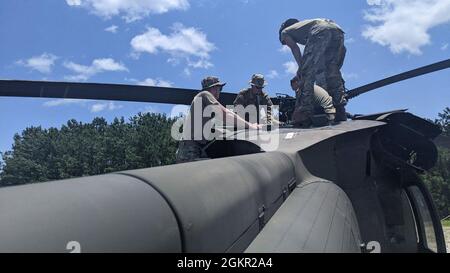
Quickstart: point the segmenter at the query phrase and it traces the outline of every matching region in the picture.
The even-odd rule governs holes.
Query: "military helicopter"
[[[208,146],[207,154],[212,159],[153,168],[118,172],[103,175],[0,188],[0,252],[7,252],[202,252],[230,253],[280,252],[446,252],[444,237],[438,214],[430,194],[418,174],[433,167],[437,159],[437,150],[432,140],[440,134],[440,129],[435,125],[404,110],[395,110],[382,113],[352,116],[351,120],[332,126],[324,126],[310,129],[286,128],[270,131],[235,131],[232,140],[215,141]],[[117,100],[179,104],[190,104],[198,90],[107,84],[0,80],[0,96]],[[403,73],[348,91],[348,98],[397,82],[450,67],[450,59]],[[279,146],[275,151],[264,151],[262,138],[248,137],[256,134],[278,136]],[[231,104],[236,94],[221,93],[222,105]],[[274,102],[289,105],[289,98],[277,97]],[[289,106],[279,111],[289,117]]]

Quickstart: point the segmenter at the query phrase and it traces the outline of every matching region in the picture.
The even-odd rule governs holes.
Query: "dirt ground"
[[[447,251],[447,253],[450,253],[450,227],[443,227],[445,239],[446,239]]]

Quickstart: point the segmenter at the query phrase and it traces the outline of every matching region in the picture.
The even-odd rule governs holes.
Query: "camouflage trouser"
[[[297,98],[296,107],[297,111],[300,112],[303,120],[309,119],[313,112],[313,90],[315,82],[329,93],[333,100],[333,103],[336,108],[341,107],[346,104],[344,96],[345,89],[344,86],[344,81],[340,72],[345,57],[346,49],[344,45],[344,35],[339,29],[328,29],[313,35],[309,38],[304,51],[301,66],[301,81],[302,91],[301,96]]]
[[[178,149],[176,153],[176,162],[179,163],[194,161],[201,158],[206,158],[207,156],[203,149],[202,145],[195,141],[190,141],[182,140],[179,142],[179,146]]]
[[[335,34],[331,35],[331,39],[329,45],[326,50],[324,56],[318,65],[318,68],[316,74],[316,83],[327,91],[333,99],[333,105],[337,106],[340,105],[345,105],[346,101],[344,95],[345,91],[344,82],[340,70],[343,64],[346,52],[346,49],[344,45],[344,34],[338,31]]]

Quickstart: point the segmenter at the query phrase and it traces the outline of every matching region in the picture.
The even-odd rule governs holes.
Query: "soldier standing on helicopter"
[[[299,21],[296,19],[288,19],[280,26],[279,35],[280,42],[290,48],[299,67],[297,73],[301,81],[302,91],[297,110],[297,118],[294,122],[302,126],[309,126],[311,123],[311,117],[313,114],[313,94],[315,82],[329,92],[333,100],[334,107],[336,108],[336,121],[342,121],[346,120],[345,105],[346,104],[344,82],[340,71],[345,57],[346,49],[344,45],[344,33],[340,27],[330,19],[314,19]],[[305,45],[304,55],[302,55],[298,44]]]

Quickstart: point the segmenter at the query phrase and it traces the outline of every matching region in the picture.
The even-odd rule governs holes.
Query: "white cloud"
[[[158,107],[150,106],[146,106],[146,107],[140,110],[140,112],[144,114],[149,113],[158,113],[159,111]]]
[[[82,7],[88,10],[94,14],[102,17],[108,19],[114,16],[120,15],[128,22],[136,21],[152,14],[162,14],[172,10],[185,10],[189,8],[189,0],[66,0],[66,3],[70,6]]]
[[[275,70],[271,70],[267,75],[266,77],[270,79],[278,78],[279,77],[279,73]]]
[[[170,112],[169,117],[172,118],[176,118],[182,116],[187,116],[188,112],[189,112],[190,106],[184,105],[177,105],[173,106]]]
[[[113,33],[117,33],[118,26],[114,25],[111,25],[111,26],[104,29],[105,31]]]
[[[288,74],[295,75],[297,73],[298,67],[297,63],[293,61],[290,61],[283,64],[283,65],[285,69],[285,72]]]
[[[26,60],[20,60],[15,63],[17,64],[35,70],[36,70],[42,73],[47,74],[51,72],[56,60],[59,58],[55,56],[56,55],[45,53],[44,53],[39,56],[35,56],[30,58]]]
[[[81,0],[66,0],[66,3],[71,6],[80,6],[81,4]]]
[[[185,76],[190,77],[191,76],[191,72],[189,68],[185,67],[187,68],[184,68],[183,73]]]
[[[95,104],[91,106],[91,112],[95,113],[98,112],[105,110],[107,106],[107,104],[102,104],[98,103],[100,104]]]
[[[284,45],[278,49],[279,52],[286,53],[291,53],[291,50],[288,46]]]
[[[174,66],[176,66],[180,64],[180,59],[176,58],[170,58],[166,60],[168,61],[167,62],[173,65]]]
[[[193,62],[188,59],[188,66],[195,68],[202,68],[207,69],[213,66],[213,64],[207,60],[203,59],[198,60]]]
[[[94,104],[90,103],[89,102],[88,100],[80,99],[53,99],[55,100],[50,100],[43,103],[44,108],[45,107],[56,107],[72,105],[77,105],[83,108],[88,109],[89,109],[90,112],[95,113],[107,110],[111,111],[123,108],[123,106],[122,105],[118,105],[114,102],[95,102]]]
[[[282,53],[287,54],[292,52],[290,48],[288,46],[284,45],[282,46],[277,50]],[[305,46],[306,45],[298,44],[297,44],[302,54],[303,54]]]
[[[93,105],[90,107],[90,111],[93,113],[101,112],[102,111],[107,110],[111,111],[119,109],[123,107],[122,105],[117,105],[113,102],[106,102],[104,103],[97,103]]]
[[[299,44],[298,43],[299,49],[300,49],[302,54],[304,53],[305,45]]]
[[[174,84],[169,81],[162,80],[160,79],[156,79],[148,78],[143,81],[138,82],[138,85],[149,86],[167,87],[172,87],[173,85]]]
[[[85,104],[86,102],[86,100],[74,99],[56,99],[48,101],[47,101],[43,103],[43,106],[48,107],[54,107],[66,105],[72,105],[77,104],[75,105]]]
[[[181,24],[174,24],[172,33],[168,35],[163,34],[159,29],[149,27],[146,32],[133,38],[130,43],[134,52],[138,54],[145,52],[151,54],[157,54],[161,51],[170,55],[169,62],[175,65],[180,62],[180,59],[184,59],[189,67],[198,68],[209,68],[214,65],[209,61],[211,51],[215,50],[215,45],[208,41],[206,34],[195,28],[191,27],[185,27]]]
[[[364,18],[372,24],[367,26],[362,33],[364,37],[383,46],[388,46],[390,50],[394,53],[408,52],[412,54],[421,54],[421,47],[430,44],[431,41],[429,31],[432,28],[450,22],[450,0],[367,0],[367,2],[372,8],[366,11]]]
[[[447,49],[449,45],[450,44],[446,43],[441,46],[441,50],[443,50],[443,51]]]
[[[347,44],[351,44],[357,41],[353,38],[351,37],[346,39],[345,40],[346,45]]]
[[[345,80],[348,80],[355,79],[359,78],[359,75],[356,73],[351,72],[349,73],[342,72],[342,75]]]
[[[123,64],[117,62],[110,58],[105,58],[103,59],[95,59],[90,66],[82,65],[72,62],[65,62],[64,65],[66,68],[76,73],[76,75],[66,76],[65,78],[69,80],[84,81],[97,74],[108,71],[129,71]]]

